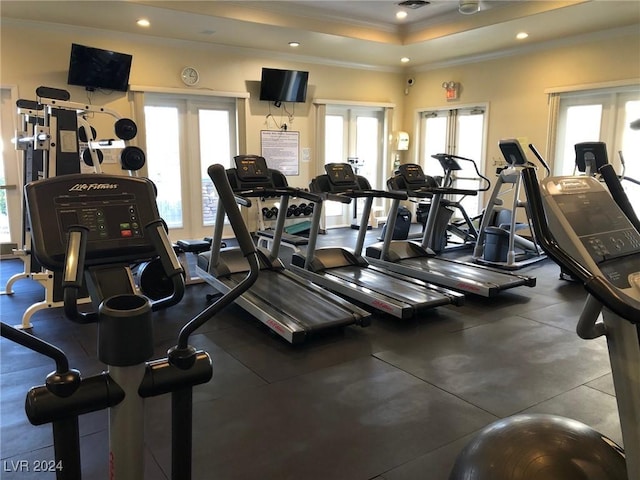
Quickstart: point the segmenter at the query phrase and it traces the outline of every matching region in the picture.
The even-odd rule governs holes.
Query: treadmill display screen
[[[403,164],[398,167],[400,173],[408,184],[421,184],[421,185],[425,183],[425,175],[422,169],[419,165],[415,164]]]
[[[325,170],[331,183],[335,185],[353,185],[357,186],[356,179],[354,172],[349,164],[334,163],[325,165]]]

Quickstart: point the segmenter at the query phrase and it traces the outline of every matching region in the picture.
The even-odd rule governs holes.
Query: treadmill
[[[292,258],[292,270],[307,278],[315,283],[339,294],[397,318],[406,319],[414,316],[424,310],[444,305],[462,305],[465,296],[457,292],[430,284],[421,280],[408,278],[400,274],[381,267],[369,264],[361,254],[367,229],[373,198],[406,199],[406,194],[399,192],[389,192],[378,190],[372,190],[367,180],[363,176],[355,175],[349,163],[333,163],[325,165],[326,174],[316,177],[311,184],[311,191],[328,195],[338,195],[345,199],[365,198],[365,203],[360,222],[356,244],[353,250],[342,247],[327,247],[316,249],[316,244],[321,216],[320,208],[314,214],[306,256],[297,252]]]
[[[315,332],[328,328],[354,325],[366,326],[370,324],[370,313],[358,307],[286,269],[278,256],[284,225],[285,215],[278,215],[271,250],[257,248],[260,266],[259,277],[251,288],[235,300],[237,304],[290,343],[295,344],[302,342]],[[226,170],[226,177],[239,203],[247,207],[251,205],[249,197],[281,197],[280,211],[287,211],[289,198],[298,197],[321,204],[322,198],[309,192],[288,186],[284,174],[268,168],[263,157],[253,155],[235,156],[236,168]],[[250,265],[238,247],[220,248],[224,224],[225,210],[218,204],[211,250],[198,255],[196,270],[199,276],[218,291],[224,293],[230,291],[245,278]],[[220,181],[212,176],[210,167],[209,174],[217,188]]]
[[[431,208],[421,242],[406,240],[392,240],[392,233],[394,229],[397,210],[399,206],[399,199],[393,199],[388,219],[388,224],[383,241],[369,246],[366,250],[366,257],[371,263],[401,274],[467,293],[487,297],[492,297],[505,290],[521,286],[533,287],[536,283],[536,278],[497,270],[492,268],[437,256],[428,246],[435,221],[434,217],[439,208],[440,198],[449,194],[472,194],[473,191],[431,186],[421,167],[416,164],[404,164],[399,167],[398,173],[388,183],[392,189],[405,192],[409,197],[420,198],[432,198]]]

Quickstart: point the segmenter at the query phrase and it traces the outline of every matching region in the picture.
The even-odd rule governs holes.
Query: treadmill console
[[[80,226],[88,228],[86,266],[110,263],[140,261],[155,256],[155,249],[150,239],[145,237],[144,230],[146,225],[159,219],[153,184],[147,179],[101,174],[71,174],[28,183],[25,188],[25,198],[30,220],[34,255],[46,268],[57,271],[63,268],[67,247],[67,234],[71,226]]]
[[[523,166],[527,164],[527,159],[525,154],[518,140],[514,139],[508,139],[506,140],[500,140],[499,147],[506,161],[509,166]]]
[[[601,184],[591,177],[582,176],[580,177],[562,177],[546,179],[543,186],[548,195],[547,202],[551,201],[564,218],[560,223],[567,222],[575,236],[574,241],[578,241],[598,267],[617,288],[630,288],[629,276],[640,271],[640,235]]]
[[[243,182],[253,182],[267,181],[271,178],[268,173],[268,168],[264,157],[251,155],[245,156],[237,156],[234,158],[236,166],[238,178]]]
[[[333,185],[344,186],[349,186],[353,188],[357,188],[357,183],[356,176],[351,166],[346,163],[331,163],[325,165],[325,170],[328,176],[329,180]]]
[[[232,189],[236,193],[242,192],[245,196],[269,196],[273,194],[263,192],[259,190],[282,188],[289,186],[284,175],[276,170],[268,168],[265,158],[257,155],[240,155],[233,158],[237,168],[227,170],[227,176]]]
[[[423,186],[427,183],[427,179],[420,165],[414,164],[403,164],[398,167],[398,172],[404,179],[407,185],[416,185]]]
[[[576,164],[578,171],[584,173],[588,170],[593,173],[597,172],[600,168],[608,163],[608,156],[606,148],[606,143],[602,142],[583,142],[575,144]]]
[[[431,157],[436,159],[440,162],[441,166],[445,172],[452,171],[462,170],[462,168],[455,158],[449,155],[445,154],[436,154]]]

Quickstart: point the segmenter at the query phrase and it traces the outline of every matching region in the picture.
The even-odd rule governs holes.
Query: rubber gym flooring
[[[191,344],[211,353],[215,377],[207,384],[195,388],[194,396],[193,479],[300,480],[445,480],[458,452],[478,429],[499,418],[522,412],[559,414],[584,422],[621,444],[621,437],[605,340],[583,341],[573,331],[585,296],[582,286],[559,279],[559,268],[547,259],[519,271],[537,277],[537,286],[516,288],[491,299],[468,297],[463,307],[438,307],[415,319],[404,321],[377,315],[369,328],[351,327],[324,333],[299,346],[289,345],[234,305],[197,331]],[[19,460],[33,462],[53,459],[51,426],[30,426],[23,410],[27,388],[43,383],[54,362],[3,339],[0,343],[0,419],[2,480],[55,478],[54,474],[10,471]],[[65,319],[60,309],[51,309],[34,314],[32,333],[61,347],[70,357],[71,366],[88,376],[105,369],[96,358],[96,325],[77,325]],[[168,480],[170,467],[170,398],[166,396],[146,400],[146,479]],[[94,480],[108,479],[107,413],[103,411],[82,416],[80,423],[84,478]],[[181,305],[155,314],[156,358],[164,356],[183,324],[206,306],[206,294],[213,291],[207,284],[190,285]],[[13,295],[0,295],[0,309],[3,322],[18,325],[27,306],[43,299],[43,289],[30,279],[16,282]],[[331,230],[320,238],[320,244],[350,246],[356,241],[354,229]],[[22,261],[14,259],[1,262],[1,288],[12,274],[22,271]],[[371,240],[380,232],[370,231]]]

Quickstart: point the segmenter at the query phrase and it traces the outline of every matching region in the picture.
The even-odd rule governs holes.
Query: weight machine
[[[15,148],[23,152],[22,184],[27,185],[33,181],[81,172],[80,161],[91,167],[95,173],[101,173],[102,152],[99,148],[123,146],[120,156],[121,167],[132,176],[145,164],[145,153],[138,147],[124,144],[136,136],[137,128],[133,121],[122,117],[115,111],[103,107],[71,102],[69,91],[41,86],[36,89],[37,100],[20,99],[16,102],[19,129],[15,136]],[[31,317],[40,310],[62,306],[61,282],[59,276],[43,268],[31,254],[31,231],[23,199],[22,206],[22,228],[20,248],[14,249],[13,254],[24,262],[23,272],[13,275],[8,281],[2,294],[14,294],[13,285],[23,279],[34,280],[44,286],[44,299],[28,307],[24,314],[19,328],[32,329]],[[114,131],[120,142],[96,140],[96,130],[87,121],[87,114],[106,114],[115,118]],[[80,153],[80,142],[86,143],[87,147]],[[88,303],[89,299],[84,295],[79,303]]]

